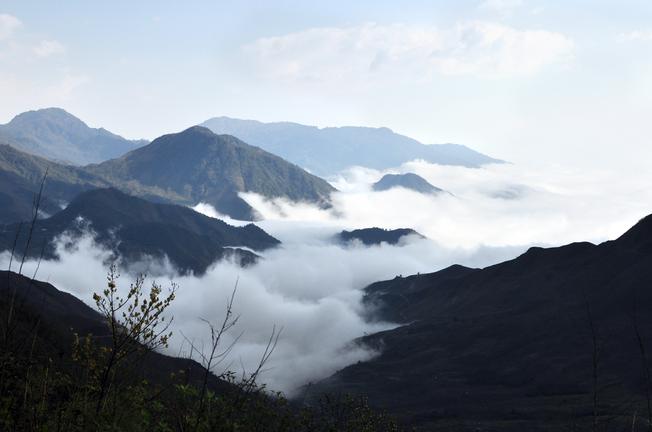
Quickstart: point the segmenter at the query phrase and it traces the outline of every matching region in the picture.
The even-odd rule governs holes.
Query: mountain
[[[47,214],[54,213],[81,192],[96,188],[114,187],[132,195],[156,202],[194,205],[201,201],[211,204],[220,212],[239,219],[252,220],[256,217],[253,209],[238,196],[239,192],[255,192],[269,198],[280,197],[311,202],[327,207],[330,193],[335,189],[326,182],[279,158],[230,136],[217,136],[205,128],[193,127],[183,132],[164,136],[147,145],[118,158],[100,164],[80,167],[66,165],[21,151],[10,145],[0,143],[0,204],[0,224],[30,219],[34,197],[46,172],[47,178],[41,209]]]
[[[0,143],[0,224],[4,224],[28,219],[32,217],[33,202],[46,172],[47,177],[40,208],[43,213],[51,215],[61,210],[61,206],[83,191],[99,187],[108,187],[110,183],[78,167],[62,165],[21,151],[7,144]]]
[[[219,134],[227,134],[235,136],[246,142],[266,150],[321,176],[333,176],[342,170],[352,166],[361,166],[377,169],[388,169],[416,159],[444,165],[457,165],[469,167],[478,167],[485,164],[503,162],[477,152],[462,145],[450,144],[425,145],[414,139],[398,134],[387,128],[349,127],[333,127],[321,128],[286,122],[266,123],[250,120],[242,120],[225,117],[215,117],[201,124]]]
[[[395,245],[399,243],[402,238],[406,236],[416,236],[422,239],[426,237],[411,229],[397,229],[389,230],[375,227],[371,228],[358,229],[350,231],[345,230],[339,233],[335,237],[338,242],[345,244],[356,240],[367,246],[374,245],[378,245],[382,243],[387,243],[391,245]]]
[[[11,300],[14,299],[15,319],[12,328],[16,335],[29,338],[31,349],[24,344],[18,346],[29,349],[29,364],[33,367],[40,364],[68,372],[68,362],[71,355],[76,334],[82,337],[88,334],[94,335],[94,342],[101,344],[108,339],[108,326],[99,313],[72,295],[57,289],[51,284],[31,279],[13,272],[0,271],[0,307],[4,314]],[[200,364],[191,359],[171,357],[154,351],[138,359],[145,363],[131,370],[141,377],[155,383],[169,383],[170,375],[182,373],[185,382],[197,385],[201,383],[205,370]],[[222,390],[230,387],[212,374],[208,375],[211,388]],[[103,279],[100,275],[98,279],[98,292],[102,287]],[[16,364],[20,358],[11,357]],[[19,351],[16,347],[9,344],[15,351]]]
[[[147,143],[146,141],[131,141],[114,134],[102,128],[90,128],[84,122],[60,108],[49,108],[33,111],[29,111],[18,115],[5,125],[0,125],[0,140],[6,141],[20,150],[52,160],[79,165],[99,162],[117,157]]]
[[[617,240],[601,244],[577,243],[551,249],[533,248],[516,259],[483,269],[473,269],[456,266],[431,274],[422,274],[376,283],[366,288],[365,302],[372,312],[368,318],[401,323],[397,328],[362,338],[359,342],[379,351],[379,355],[368,361],[349,366],[315,387],[312,391],[352,392],[367,395],[371,404],[393,413],[422,430],[442,430],[461,431],[644,430],[647,417],[646,394],[652,360],[648,355],[652,336],[652,244],[652,216],[648,216]],[[597,395],[597,430],[594,426],[594,391]],[[637,415],[642,417],[639,428],[633,428]]]
[[[377,182],[373,184],[372,189],[375,191],[385,191],[393,188],[400,187],[408,189],[425,194],[437,194],[445,191],[432,185],[422,177],[412,173],[407,173],[405,174],[386,174]]]
[[[276,156],[229,135],[217,135],[205,128],[196,126],[179,133],[166,135],[158,138],[148,145],[137,149],[119,158],[87,167],[89,171],[117,185],[122,189],[137,188],[141,186],[156,188],[159,195],[173,202],[184,204],[195,204],[203,202],[213,205],[219,212],[237,219],[253,220],[256,216],[252,208],[238,196],[238,192],[254,192],[269,198],[283,197],[298,201],[306,201],[323,205],[328,205],[329,196],[335,189],[325,181]]]
[[[7,271],[0,271],[0,341],[2,348],[0,352],[0,391],[4,408],[0,416],[3,431],[67,431],[110,430],[130,432],[137,431],[274,431],[279,432],[386,431],[398,432],[403,430],[391,418],[370,409],[363,399],[323,397],[320,406],[314,409],[287,400],[280,394],[269,391],[252,377],[238,379],[239,374],[220,361],[234,346],[221,343],[214,345],[215,361],[206,360],[202,340],[220,331],[211,328],[205,337],[195,330],[189,339],[174,326],[165,326],[173,321],[169,308],[160,316],[162,298],[149,294],[149,286],[144,285],[139,297],[138,283],[131,285],[130,298],[112,297],[102,275],[97,275],[98,286],[87,287],[110,311],[100,314],[75,297],[59,290],[52,285]],[[164,334],[179,341],[178,358],[161,354],[161,348],[152,350],[152,339],[158,341]],[[197,357],[205,364],[229,369],[217,376],[192,359],[180,356],[192,356]],[[229,321],[236,325],[237,317]],[[183,286],[175,293],[180,296]]]
[[[53,240],[66,231],[79,236],[88,226],[96,233],[96,240],[129,262],[148,256],[159,257],[167,256],[179,271],[202,273],[217,260],[232,255],[244,265],[252,263],[258,256],[249,250],[263,250],[277,246],[280,242],[252,224],[241,227],[234,227],[220,220],[208,217],[182,206],[152,203],[145,200],[127,195],[115,189],[97,189],[80,194],[63,210],[51,217],[37,222],[28,254],[39,257],[44,246],[44,257],[56,258]],[[19,224],[3,226],[0,235],[0,250],[12,249],[16,237],[18,241],[16,250],[23,251],[27,241],[28,231],[24,224],[18,236]]]
[[[40,217],[49,216],[61,210],[69,202],[80,193],[92,189],[118,186],[111,181],[89,172],[86,168],[61,164],[44,158],[23,152],[10,145],[0,143],[0,191],[0,224],[6,224],[31,219],[33,204],[42,182],[45,177],[44,188],[40,205]],[[178,197],[154,187],[143,186],[135,182],[119,184],[123,191],[157,202],[171,202]]]

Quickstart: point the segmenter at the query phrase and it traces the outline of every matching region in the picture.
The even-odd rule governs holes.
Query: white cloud
[[[243,198],[267,219],[306,223],[332,224],[354,228],[376,226],[386,228],[413,228],[448,250],[461,249],[472,250],[483,246],[502,247],[526,246],[535,244],[560,245],[575,241],[589,241],[598,242],[613,238],[622,233],[642,217],[651,212],[652,193],[646,187],[652,179],[652,175],[635,178],[624,177],[616,172],[569,170],[554,166],[536,169],[511,164],[493,165],[478,169],[437,165],[415,160],[396,169],[381,172],[363,168],[353,168],[331,182],[340,191],[332,194],[333,210],[322,210],[307,204],[290,203],[284,200],[269,201],[255,194],[242,194]],[[400,173],[413,172],[423,177],[432,184],[453,193],[430,196],[403,189],[394,189],[384,192],[371,192],[370,185],[388,172]],[[604,207],[605,199],[609,200],[610,206]]]
[[[432,80],[435,75],[461,75],[491,77],[505,77],[535,74],[548,65],[567,62],[572,56],[574,48],[572,40],[560,33],[541,30],[521,30],[495,23],[479,21],[473,21],[458,24],[449,29],[398,24],[385,25],[369,23],[351,27],[332,27],[314,28],[281,36],[261,38],[244,47],[244,52],[257,62],[256,67],[274,77],[309,82],[366,83],[370,81],[383,80],[394,82],[401,80],[411,82]]]
[[[10,38],[17,28],[18,29],[23,23],[17,18],[8,14],[0,14],[0,41],[5,40]]]
[[[268,219],[257,224],[283,242],[282,247],[264,252],[262,261],[243,269],[229,262],[217,262],[203,277],[179,276],[168,261],[133,263],[132,271],[146,270],[162,281],[171,276],[180,286],[173,307],[175,337],[169,353],[177,355],[182,347],[181,331],[200,345],[207,335],[205,326],[198,318],[218,321],[222,316],[226,300],[239,277],[239,286],[235,309],[242,316],[234,336],[245,331],[230,359],[224,363],[239,371],[241,361],[247,370],[252,370],[266,344],[273,324],[284,328],[278,347],[262,379],[272,388],[291,392],[306,382],[323,378],[340,368],[375,354],[350,345],[351,340],[386,326],[365,322],[360,290],[371,282],[403,275],[436,271],[455,263],[480,268],[512,258],[536,243],[557,245],[580,240],[600,241],[616,237],[652,210],[651,173],[643,172],[632,178],[601,172],[581,172],[552,167],[540,170],[512,165],[497,165],[476,169],[435,165],[411,161],[393,172],[414,172],[456,196],[428,196],[405,190],[372,192],[369,186],[385,173],[361,168],[350,169],[332,182],[342,191],[333,196],[334,210],[325,211],[306,204],[298,204],[280,200],[272,203],[250,193],[243,196]],[[61,262],[44,261],[37,277],[92,304],[91,292],[101,290],[108,254],[85,237],[74,250],[61,251]],[[429,240],[411,239],[401,246],[340,247],[330,240],[340,230],[371,226],[388,228],[409,227],[425,234]],[[213,216],[219,215],[204,203],[196,209]],[[8,255],[0,255],[0,268],[6,268]],[[29,262],[25,273],[32,275],[36,262]]]
[[[197,212],[213,218],[222,220],[227,223],[234,226],[242,226],[246,225],[250,223],[249,221],[244,221],[233,219],[226,215],[219,213],[214,207],[209,204],[200,201],[197,205],[190,207]]]
[[[343,248],[329,240],[337,228],[317,229],[309,224],[293,223],[291,228],[284,223],[270,222],[265,228],[287,241],[282,247],[264,253],[264,259],[257,264],[244,269],[228,261],[218,262],[202,276],[179,276],[169,262],[146,261],[130,264],[129,271],[122,271],[124,276],[120,287],[125,290],[134,274],[146,270],[164,285],[169,277],[179,285],[170,313],[174,318],[172,344],[168,352],[172,355],[189,354],[183,334],[200,347],[207,343],[208,330],[201,318],[216,322],[222,319],[226,302],[238,280],[238,287],[234,310],[240,317],[235,331],[224,338],[225,347],[242,333],[229,358],[214,370],[219,373],[228,368],[239,374],[242,367],[249,372],[254,370],[274,325],[283,329],[276,349],[261,379],[273,390],[281,390],[291,394],[304,384],[321,379],[350,364],[368,359],[376,353],[350,343],[357,337],[394,327],[388,323],[367,322],[361,301],[363,287],[378,280],[441,268],[453,260],[473,265],[486,265],[518,253],[513,249],[447,250],[428,240],[413,240],[400,247],[388,246]],[[61,261],[41,261],[37,277],[73,294],[92,306],[92,294],[101,290],[110,254],[85,236],[72,248],[64,248],[65,239],[57,244]],[[30,275],[36,270],[37,261],[27,261],[23,273]],[[0,265],[5,269],[10,255],[0,253]]]
[[[619,40],[624,41],[652,41],[652,30],[639,30],[623,33],[618,36]]]
[[[63,54],[66,50],[63,44],[55,40],[42,40],[38,45],[33,48],[33,52],[40,57],[48,57],[57,54]]]

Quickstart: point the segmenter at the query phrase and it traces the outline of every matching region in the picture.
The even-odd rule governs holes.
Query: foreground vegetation
[[[152,357],[165,358],[155,350],[167,345],[172,335],[165,312],[174,299],[176,287],[165,290],[156,283],[146,289],[143,277],[137,279],[122,297],[118,291],[116,270],[109,271],[106,289],[93,295],[103,331],[93,334],[62,333],[19,300],[22,288],[11,282],[18,275],[7,273],[7,285],[1,293],[2,326],[0,358],[0,430],[43,431],[394,431],[399,429],[392,420],[370,409],[363,398],[324,396],[309,406],[300,406],[287,400],[280,394],[270,393],[256,381],[264,364],[272,354],[279,333],[273,329],[267,349],[262,354],[259,369],[240,377],[229,371],[217,377],[208,371],[226,355],[231,347],[222,347],[222,336],[238,322],[232,311],[233,295],[229,301],[224,320],[218,325],[208,324],[211,343],[208,350],[195,352],[203,365],[188,360],[184,368],[160,374],[153,367]]]

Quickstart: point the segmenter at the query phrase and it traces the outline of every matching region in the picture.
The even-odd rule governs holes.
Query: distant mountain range
[[[400,327],[363,338],[361,342],[380,351],[380,355],[368,361],[349,366],[310,390],[365,394],[375,406],[386,409],[422,430],[442,430],[461,431],[494,430],[509,431],[590,430],[593,420],[593,393],[597,391],[598,425],[611,424],[603,430],[631,430],[632,418],[645,410],[645,396],[652,359],[645,353],[652,349],[652,289],[652,219],[650,215],[618,239],[598,245],[578,243],[551,249],[533,248],[516,259],[483,269],[454,266],[436,273],[415,275],[372,284],[365,291],[371,319],[402,323]]]
[[[127,195],[115,189],[97,189],[80,194],[63,210],[49,218],[38,221],[30,243],[29,256],[38,257],[43,252],[44,258],[56,258],[53,240],[65,232],[75,237],[85,233],[89,227],[96,234],[96,241],[113,251],[129,263],[147,256],[159,258],[167,256],[176,269],[182,272],[202,273],[212,264],[221,258],[233,257],[244,265],[254,262],[258,255],[247,249],[262,251],[276,246],[281,243],[253,224],[235,228],[222,221],[205,216],[185,207],[174,205],[153,203]],[[11,250],[17,238],[16,250],[21,254],[25,250],[29,229],[28,224],[0,226],[0,250]]]
[[[142,187],[156,189],[156,194],[170,201],[185,204],[195,204],[203,202],[213,205],[219,212],[240,220],[251,220],[256,218],[256,214],[250,206],[238,196],[238,192],[254,192],[269,198],[285,197],[297,201],[306,201],[325,206],[329,204],[330,195],[335,189],[327,182],[276,156],[228,135],[216,135],[207,128],[196,126],[179,133],[166,135],[158,138],[148,145],[135,150],[119,158],[86,167],[87,171],[107,180],[125,190]]]
[[[373,184],[372,189],[375,191],[384,191],[399,187],[425,194],[437,194],[445,191],[432,185],[426,180],[417,174],[411,173],[407,173],[405,174],[386,174],[377,182]]]
[[[225,117],[215,117],[201,124],[219,134],[229,134],[237,137],[248,143],[262,148],[321,176],[331,176],[351,166],[361,166],[377,169],[384,169],[396,167],[406,162],[417,159],[444,165],[456,165],[468,167],[478,167],[486,164],[502,162],[461,145],[451,144],[425,145],[414,139],[398,134],[387,128],[349,127],[337,127],[319,128],[290,122],[266,123],[250,120],[242,120]]]
[[[97,129],[88,127],[84,122],[60,108],[49,108],[25,112],[16,116],[8,123],[0,126],[0,141],[4,141],[23,151],[59,162],[80,165],[100,162],[120,156],[129,151],[146,144],[145,140],[128,140],[112,133],[102,128]]]
[[[367,246],[376,245],[383,243],[394,245],[398,244],[403,237],[408,236],[416,236],[420,238],[425,238],[424,236],[411,229],[404,228],[389,230],[375,227],[373,228],[366,228],[349,231],[345,230],[337,234],[335,237],[337,241],[343,244],[348,244],[354,241],[358,241]]]
[[[66,165],[20,151],[12,145],[0,145],[0,211],[0,223],[16,222],[30,218],[34,196],[44,175],[48,173],[42,209],[46,214],[53,214],[82,191],[97,188],[114,187],[132,195],[153,201],[190,205],[205,202],[212,205],[221,213],[243,221],[257,218],[252,208],[238,196],[238,192],[256,192],[268,198],[282,197],[328,206],[330,195],[335,189],[325,181],[280,158],[230,136],[219,136],[202,127],[194,127],[180,133],[166,135],[149,144],[118,158],[99,164],[80,167]]]

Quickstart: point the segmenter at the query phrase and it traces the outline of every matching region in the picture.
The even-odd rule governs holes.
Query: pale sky
[[[96,128],[101,126],[129,138],[154,138],[221,115],[265,121],[291,121],[322,126],[385,126],[428,143],[455,142],[516,163],[552,163],[597,168],[612,165],[629,174],[652,159],[652,3],[648,0],[574,0],[338,1],[114,1],[110,2],[3,0],[0,4],[0,122],[5,123],[21,111],[51,106],[63,107]]]

